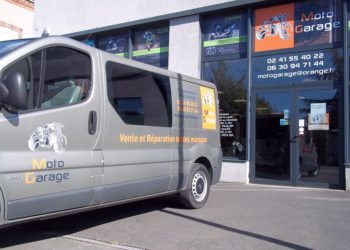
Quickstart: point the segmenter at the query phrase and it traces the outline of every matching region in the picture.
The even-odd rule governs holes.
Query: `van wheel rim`
[[[194,199],[198,202],[200,202],[204,200],[206,196],[207,192],[208,184],[207,179],[204,173],[200,171],[194,175],[192,183],[192,192]]]

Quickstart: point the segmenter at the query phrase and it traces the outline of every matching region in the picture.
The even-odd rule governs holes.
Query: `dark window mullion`
[[[39,108],[41,107],[41,103],[43,99],[43,93],[45,80],[46,70],[46,50],[42,50],[41,53],[41,59],[40,76],[39,85],[38,94],[38,98],[35,104],[35,108]]]

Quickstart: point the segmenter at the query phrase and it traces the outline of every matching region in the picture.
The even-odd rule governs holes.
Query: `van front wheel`
[[[196,162],[190,174],[187,188],[180,193],[182,203],[185,207],[194,209],[201,208],[205,204],[208,198],[210,189],[210,177],[209,173],[207,169],[204,165],[197,163]]]

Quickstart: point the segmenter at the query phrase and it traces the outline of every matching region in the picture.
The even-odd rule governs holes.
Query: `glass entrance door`
[[[256,105],[255,120],[255,178],[274,180],[277,181],[290,181],[290,156],[291,152],[290,143],[290,126],[291,94],[288,92],[272,92],[267,93],[257,93],[255,101]]]
[[[253,173],[256,181],[260,181],[273,183],[280,182],[291,185],[321,186],[330,187],[339,185],[339,170],[342,148],[342,142],[339,130],[339,92],[335,89],[314,89],[312,90],[295,88],[284,91],[263,91],[255,93],[255,111],[253,115],[255,122],[253,137]]]

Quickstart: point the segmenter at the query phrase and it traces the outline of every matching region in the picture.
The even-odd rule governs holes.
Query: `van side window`
[[[41,108],[48,108],[77,103],[85,99],[89,94],[91,87],[91,62],[89,57],[83,53],[72,49],[61,47],[53,47],[46,50],[45,76],[44,81],[42,101]]]
[[[2,78],[11,73],[21,73],[26,81],[27,85],[27,94],[28,96],[27,107],[19,111],[28,111],[40,108],[47,108],[56,107],[64,105],[68,105],[80,102],[88,97],[91,89],[91,61],[89,56],[83,53],[73,49],[62,47],[53,47],[37,52],[22,59],[5,69],[2,75]]]
[[[152,126],[171,127],[172,121],[172,112],[171,101],[170,82],[168,77],[163,76],[143,70],[112,62],[107,62],[106,68],[108,85],[108,97],[111,104],[121,118],[126,124]]]

